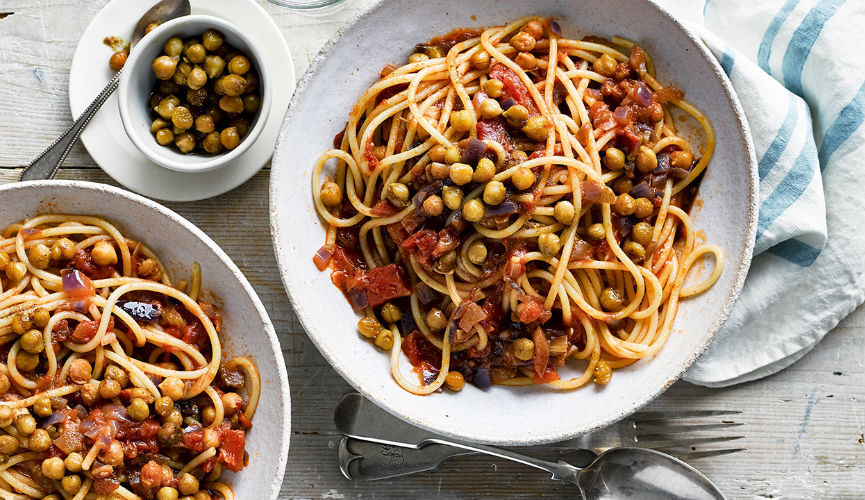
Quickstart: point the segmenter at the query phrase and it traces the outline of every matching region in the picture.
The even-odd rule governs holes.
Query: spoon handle
[[[19,181],[45,180],[53,178],[75,143],[86,125],[118,86],[120,72],[118,72],[109,82],[86,109],[58,139],[30,163],[19,175]]]
[[[582,469],[569,464],[563,461],[553,462],[540,459],[519,453],[514,451],[481,444],[470,443],[466,443],[459,441],[455,441],[440,437],[435,437],[427,440],[427,443],[436,443],[473,451],[521,463],[551,473],[553,479],[567,481],[579,486],[579,476]]]

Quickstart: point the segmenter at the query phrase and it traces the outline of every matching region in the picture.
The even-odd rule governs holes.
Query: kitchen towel
[[[724,386],[760,378],[789,366],[813,348],[836,324],[865,300],[865,82],[865,58],[860,51],[865,44],[865,0],[710,0],[706,1],[662,0],[658,1],[701,37],[719,61],[737,92],[750,126],[758,161],[759,189],[759,213],[754,258],[741,295],[711,346],[683,378],[689,382],[709,386]]]

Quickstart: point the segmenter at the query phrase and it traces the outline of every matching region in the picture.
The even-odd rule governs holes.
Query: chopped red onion
[[[491,381],[489,369],[485,368],[477,368],[473,375],[472,382],[475,386],[481,389],[486,389],[492,386]]]
[[[365,290],[355,289],[348,290],[347,294],[350,303],[352,307],[355,311],[359,311],[366,307],[368,303],[367,299],[367,295]]]
[[[324,271],[326,269],[329,262],[333,254],[331,245],[325,245],[317,250],[313,258],[313,262],[320,271]]]
[[[71,271],[63,273],[61,278],[63,289],[67,296],[75,298],[80,298],[94,295],[95,293],[92,283],[89,278],[78,270],[71,270]]]
[[[562,36],[562,31],[561,27],[557,21],[551,19],[550,24],[550,31],[551,31],[558,36]]]
[[[481,159],[487,148],[486,144],[482,141],[476,138],[470,138],[466,147],[462,152],[461,158],[461,162],[474,165]]]
[[[646,182],[642,182],[631,188],[630,195],[634,198],[649,198],[653,197],[654,191]]]
[[[651,92],[645,84],[641,80],[637,85],[635,95],[635,99],[638,104],[645,107],[649,106],[651,103],[652,96]]]
[[[492,217],[498,216],[505,215],[515,214],[519,212],[519,205],[512,200],[506,200],[498,205],[492,206],[488,206],[485,212],[485,216]]]
[[[688,176],[691,173],[688,170],[676,167],[671,167],[668,172],[669,176],[675,179],[682,179]]]
[[[516,104],[516,101],[512,98],[509,97],[503,101],[502,101],[500,105],[503,111],[507,111],[510,108]]]
[[[51,426],[61,422],[64,420],[65,416],[63,413],[57,412],[53,413],[43,421],[39,425],[40,428],[44,429]]]
[[[615,203],[616,199],[615,193],[607,186],[594,181],[584,181],[580,183],[582,198],[590,202],[605,204],[610,204]]]

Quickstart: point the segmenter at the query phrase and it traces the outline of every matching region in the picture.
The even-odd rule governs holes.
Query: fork
[[[353,480],[375,480],[395,477],[436,470],[446,459],[475,453],[441,444],[422,444],[425,439],[435,435],[404,422],[383,411],[355,392],[343,397],[334,413],[338,430],[345,435],[340,441],[338,449],[338,463],[344,476]],[[740,439],[745,436],[696,436],[692,433],[736,427],[743,423],[717,419],[742,412],[721,410],[696,411],[649,411],[636,413],[618,423],[601,430],[562,442],[532,447],[532,451],[567,456],[569,463],[579,466],[588,465],[601,453],[611,448],[633,446],[665,450],[683,460],[696,459],[727,454],[745,450],[741,448],[698,450],[697,446]],[[714,418],[714,423],[674,423],[669,420]]]

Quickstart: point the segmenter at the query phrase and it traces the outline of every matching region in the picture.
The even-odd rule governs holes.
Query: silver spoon
[[[698,471],[685,463],[663,453],[651,449],[623,447],[611,449],[601,454],[587,468],[576,467],[561,460],[554,462],[543,460],[509,450],[480,444],[468,443],[430,434],[427,438],[412,447],[417,448],[432,444],[441,444],[482,453],[517,462],[549,472],[552,478],[576,484],[584,500],[638,499],[643,500],[725,500],[724,496],[711,481]],[[338,432],[353,438],[385,444],[405,446],[405,444],[388,440],[385,434],[377,435],[364,431],[365,423],[357,420],[363,404],[372,404],[359,397],[344,397],[335,409],[334,419]]]
[[[117,88],[122,69],[115,75],[84,111],[60,137],[30,163],[19,175],[19,181],[26,181],[50,179],[55,176],[59,168],[71,150],[84,128],[104,103]],[[145,35],[146,28],[153,23],[163,23],[172,19],[190,14],[190,7],[189,0],[161,0],[141,17],[137,23],[130,41],[130,51]]]

